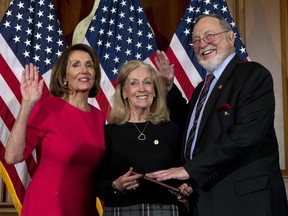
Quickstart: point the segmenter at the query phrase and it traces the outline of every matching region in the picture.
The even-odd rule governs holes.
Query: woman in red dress
[[[100,87],[100,76],[99,59],[92,48],[83,44],[77,44],[64,51],[56,62],[52,71],[50,87],[51,96],[41,97],[44,85],[43,80],[39,81],[38,70],[33,64],[27,65],[22,75],[21,86],[22,101],[21,108],[8,140],[6,148],[5,159],[9,164],[17,163],[25,159],[35,148],[38,154],[37,160],[38,167],[27,189],[24,200],[21,216],[68,216],[88,216],[96,215],[96,208],[95,195],[93,191],[93,173],[105,153],[104,132],[105,117],[103,113],[88,103],[88,97],[95,97]]]

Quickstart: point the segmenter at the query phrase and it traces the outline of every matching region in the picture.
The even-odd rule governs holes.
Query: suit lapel
[[[210,115],[213,109],[215,109],[215,104],[222,91],[225,89],[226,84],[231,76],[233,72],[236,65],[240,62],[242,62],[242,61],[236,54],[234,57],[226,67],[220,77],[213,89],[204,108],[204,109],[201,121],[199,128],[197,137],[195,149],[197,146],[199,137],[201,137],[203,130]]]

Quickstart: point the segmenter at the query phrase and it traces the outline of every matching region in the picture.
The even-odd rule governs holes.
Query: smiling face
[[[234,42],[235,40],[233,31],[229,31],[226,33],[222,33],[214,36],[215,40],[210,43],[205,43],[202,39],[199,47],[194,47],[194,51],[199,62],[207,71],[212,72],[222,63],[222,61],[235,51]],[[194,28],[193,32],[193,36],[192,40],[195,40],[195,38],[202,38],[206,35],[211,34],[216,34],[223,31],[228,30],[223,28],[220,24],[219,20],[214,17],[204,17],[197,22]]]
[[[86,93],[88,94],[92,87],[94,83],[95,77],[95,71],[93,66],[93,62],[90,55],[86,52],[85,51],[75,50],[76,51],[72,51],[68,58],[68,61],[66,71],[66,75],[64,79],[68,84],[68,86],[70,93]]]
[[[141,67],[139,67],[131,71],[126,80],[123,88],[123,92],[122,93],[124,98],[127,98],[131,112],[131,113],[138,112],[136,113],[143,112],[149,112],[151,104],[152,104],[154,95],[155,95],[154,85],[151,73],[147,68]]]

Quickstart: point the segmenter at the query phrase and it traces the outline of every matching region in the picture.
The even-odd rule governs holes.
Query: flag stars
[[[42,22],[38,22],[36,25],[38,29],[41,28],[42,28]]]
[[[100,35],[103,35],[104,33],[104,29],[100,29],[99,32]],[[94,28],[93,26],[93,30],[94,32]],[[92,31],[91,30],[91,32],[92,32]]]
[[[211,4],[210,0],[205,0],[203,1],[207,4],[205,5]]]
[[[147,35],[147,36],[148,39],[152,39],[153,37],[152,33],[150,31]]]
[[[153,46],[149,44],[148,44],[146,48],[148,49],[146,50],[152,50]]]
[[[115,21],[112,19],[110,19],[109,22],[110,25],[113,25]]]
[[[111,47],[111,43],[107,41],[105,44],[106,49],[110,48]]]
[[[139,30],[137,33],[138,37],[139,37],[143,36],[143,32]]]
[[[44,16],[43,15],[43,11],[40,11],[36,14],[40,17]]]
[[[218,4],[214,3],[213,8],[216,10],[218,10]]]
[[[113,36],[113,31],[109,30],[107,33],[107,35],[108,37]]]
[[[40,0],[39,3],[40,6],[44,5],[44,0]]]
[[[223,13],[227,12],[227,7],[223,6],[221,10],[222,10]]]
[[[118,72],[116,68],[114,67],[112,71],[114,75],[117,74],[118,74]]]
[[[141,59],[141,54],[137,53],[135,56],[136,59]]]
[[[37,44],[34,46],[34,48],[36,51],[41,50],[41,45]]]
[[[28,9],[30,13],[33,13],[34,11],[34,9],[31,5]]]
[[[34,37],[38,40],[42,38],[42,34],[38,32],[37,32]]]
[[[126,42],[129,44],[133,43],[132,42],[132,39],[131,38],[127,38]]]
[[[30,52],[29,52],[25,50],[25,52],[23,54],[25,58],[29,57],[30,56]]]
[[[50,4],[47,6],[51,9],[49,10],[54,10],[54,7],[51,1]]]
[[[14,28],[17,30],[15,31],[20,31],[22,26],[17,24]]]
[[[93,26],[92,25],[89,29],[90,32],[94,32],[95,31],[95,27]],[[100,34],[100,29],[99,32]]]
[[[40,56],[39,55],[35,55],[33,58],[35,62],[41,61],[40,60]]]
[[[115,63],[119,63],[120,62],[120,58],[116,56],[115,57],[114,59],[113,59]]]
[[[63,41],[59,39],[58,40],[57,42],[58,46],[63,46]]]
[[[127,2],[123,0],[120,4],[124,7],[125,5],[126,7]]]
[[[27,20],[28,23],[31,24],[33,23],[33,20],[30,16]]]
[[[132,5],[129,7],[130,11],[131,12],[135,10],[135,7]]]
[[[125,52],[126,56],[131,55],[131,50],[127,49]]]
[[[7,17],[12,16],[12,11],[10,10],[9,9],[6,13],[6,15]]]
[[[102,9],[103,12],[107,12],[108,10],[107,6],[104,6]]]
[[[24,43],[26,46],[31,46],[31,40],[26,39]]]
[[[108,60],[110,55],[111,54],[105,53],[105,55],[103,56],[105,60]]]
[[[142,7],[138,7],[137,12],[139,13],[143,13],[143,8]]]
[[[125,13],[121,12],[122,13],[119,13],[120,18],[125,18]]]
[[[32,31],[29,27],[25,32],[26,32],[27,36],[30,35],[32,35]]]
[[[124,24],[123,23],[119,23],[118,26],[119,29],[123,29],[124,28]]]
[[[52,49],[50,47],[46,47],[45,51],[46,53],[47,54],[52,53]]]
[[[137,42],[137,44],[135,45],[138,49],[142,47],[142,43],[141,42]]]
[[[3,25],[6,27],[4,28],[10,27],[10,22],[9,22],[6,20]]]
[[[52,39],[52,37],[48,35],[46,39],[47,43],[53,42]]]
[[[143,19],[139,19],[137,22],[139,26],[143,24]]]
[[[190,12],[188,13],[193,13],[194,11],[194,7],[191,6],[191,5],[186,9]]]
[[[206,10],[202,13],[206,15],[210,14],[210,10],[204,9]]]
[[[22,20],[23,18],[23,14],[18,13],[16,16],[18,20]]]
[[[49,26],[45,28],[48,30],[48,32],[53,31],[53,26],[51,25],[47,25]]]
[[[127,29],[129,33],[133,33],[133,31],[132,27],[130,27]]]
[[[130,22],[133,23],[134,21],[134,17],[129,17]]]
[[[48,19],[51,20],[49,21],[54,20],[54,16],[50,13],[48,16]]]
[[[97,42],[97,46],[102,46],[103,43],[102,40],[98,40]]]
[[[115,13],[116,13],[116,8],[113,7],[110,11],[112,14]]]
[[[44,62],[45,62],[46,65],[50,65],[51,63],[51,59],[46,58]]]
[[[186,23],[188,24],[192,22],[192,18],[188,17],[186,19]]]
[[[187,36],[188,35],[190,34],[190,30],[186,28],[183,33]]]
[[[116,38],[118,41],[122,40],[122,35],[118,34],[116,37]]]
[[[121,52],[121,48],[118,44],[115,48],[115,49],[117,52]]]
[[[239,50],[241,53],[241,54],[246,53],[246,49],[242,46],[241,47]]]
[[[24,8],[24,3],[20,2],[16,5],[20,8],[18,9],[23,8]]]
[[[60,56],[62,52],[59,50],[58,50],[56,54],[58,58]]]
[[[101,21],[102,25],[104,23],[106,23],[106,18],[102,17]]]

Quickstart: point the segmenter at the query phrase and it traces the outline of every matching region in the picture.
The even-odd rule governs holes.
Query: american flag
[[[101,82],[101,90],[95,100],[89,102],[102,110],[107,113],[112,104],[111,98],[114,93],[114,88],[117,77],[119,66],[128,61],[134,59],[142,60],[153,65],[153,60],[155,52],[157,49],[156,41],[146,16],[143,8],[138,0],[101,0],[85,36],[84,42],[92,46],[96,51],[100,59],[102,75]]]
[[[5,182],[17,211],[20,213],[26,188],[36,168],[36,164],[37,160],[35,152],[33,156],[22,162],[15,165],[7,165],[4,160],[5,146],[8,137],[19,111],[21,100],[20,86],[21,74],[26,64],[32,62],[39,68],[39,71],[46,84],[44,91],[44,95],[49,93],[48,87],[50,78],[51,68],[55,61],[61,53],[64,48],[66,48],[63,35],[51,0],[15,0],[11,2],[0,24],[0,111],[0,154],[1,158],[0,167],[2,177]]]
[[[173,36],[167,51],[166,53],[172,64],[175,64],[175,82],[179,89],[181,90],[183,97],[189,100],[191,97],[195,87],[200,83],[205,76],[206,72],[199,64],[194,53],[193,49],[190,45],[192,37],[192,31],[194,26],[195,20],[199,15],[216,13],[224,18],[229,22],[234,32],[236,40],[236,52],[239,57],[244,60],[248,61],[249,58],[233,19],[229,11],[227,4],[225,0],[192,0],[188,5],[186,10],[174,35]]]

